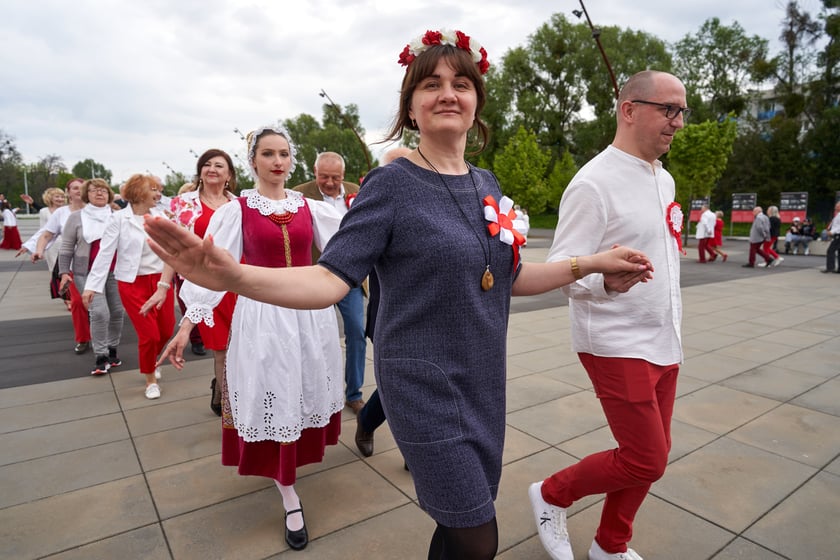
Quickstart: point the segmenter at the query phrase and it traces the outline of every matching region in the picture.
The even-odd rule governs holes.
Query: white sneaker
[[[160,380],[162,376],[162,372],[161,372],[160,368],[156,368],[154,372],[154,375],[156,380]]]
[[[810,249],[808,248],[806,248],[804,254],[805,256],[810,255]]]
[[[761,262],[756,264],[756,267],[762,268],[767,267],[767,263],[765,262]]]
[[[594,539],[588,553],[588,560],[642,560],[644,559],[629,547],[626,552],[620,553],[612,553],[612,554],[605,552]]]
[[[145,390],[145,397],[150,400],[159,398],[161,395],[159,384],[154,383],[147,386]]]
[[[771,266],[775,267],[782,263],[784,260],[784,258],[780,256],[778,258],[774,260],[771,264]]]
[[[530,485],[528,492],[538,529],[538,534],[543,546],[553,560],[575,560],[566,527],[566,509],[549,504],[542,498],[541,489],[543,482],[537,482]]]

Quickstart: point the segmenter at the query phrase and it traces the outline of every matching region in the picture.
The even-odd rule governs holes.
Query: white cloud
[[[573,20],[572,10],[580,7],[578,2],[567,0],[559,4],[533,0],[513,4],[499,0],[462,0],[456,3],[435,0],[410,6],[386,0],[236,1],[173,2],[161,0],[143,2],[82,0],[74,3],[37,0],[6,5],[0,27],[0,129],[11,135],[28,163],[48,154],[60,154],[68,166],[90,156],[112,170],[117,181],[137,172],[168,173],[162,162],[189,175],[195,162],[189,150],[200,152],[212,146],[241,154],[245,151],[233,127],[246,131],[268,121],[308,113],[320,119],[325,100],[317,94],[323,89],[340,105],[356,104],[370,144],[380,140],[394,113],[403,68],[396,63],[398,54],[409,40],[430,28],[458,28],[476,37],[489,51],[491,62],[497,62],[508,49],[526,44],[528,36],[560,10]],[[678,5],[660,0],[590,0],[585,4],[595,25],[615,25],[646,31],[671,42],[696,31],[705,20],[716,15],[726,25],[737,19],[748,33],[763,36],[775,47],[784,6],[780,0],[710,1]],[[815,15],[820,5],[817,0],[799,2]],[[380,153],[382,145],[370,147]]]

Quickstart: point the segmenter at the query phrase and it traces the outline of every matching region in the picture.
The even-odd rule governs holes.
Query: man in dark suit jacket
[[[364,322],[365,315],[363,290],[359,287],[352,289],[337,305],[343,321],[345,338],[346,360],[345,365],[346,403],[357,414],[364,405],[361,388],[364,383],[365,358],[366,344]],[[359,185],[344,181],[345,162],[340,154],[333,152],[323,152],[318,155],[314,164],[315,180],[300,185],[294,188],[308,198],[324,201],[332,205],[343,215],[348,211],[359,189]],[[320,253],[313,246],[313,262],[317,262]]]

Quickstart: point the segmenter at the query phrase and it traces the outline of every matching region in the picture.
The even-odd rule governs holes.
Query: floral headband
[[[444,30],[438,31],[429,30],[423,35],[412,40],[403,50],[398,61],[401,65],[408,67],[417,56],[436,45],[451,45],[467,51],[472,57],[482,75],[486,73],[490,65],[487,59],[487,52],[477,41],[460,31]]]
[[[248,161],[252,178],[257,179],[256,172],[253,166],[256,154],[256,145],[259,138],[264,132],[269,131],[281,136],[287,140],[290,150],[292,163],[287,176],[290,177],[295,170],[297,161],[296,156],[296,148],[286,127],[279,120],[275,123],[262,126],[247,134],[246,138],[248,150]]]

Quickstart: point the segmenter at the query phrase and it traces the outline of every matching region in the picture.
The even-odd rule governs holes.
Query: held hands
[[[592,255],[595,270],[603,272],[605,289],[612,291],[623,293],[627,291],[639,282],[646,282],[653,278],[653,265],[645,254],[633,249],[616,245],[611,250]]]
[[[204,240],[189,231],[180,227],[168,219],[145,215],[145,229],[151,238],[149,244],[153,251],[167,264],[176,270],[182,276],[194,283],[214,291],[235,291],[242,269],[240,264],[225,250],[213,244],[212,236],[208,235]]]

